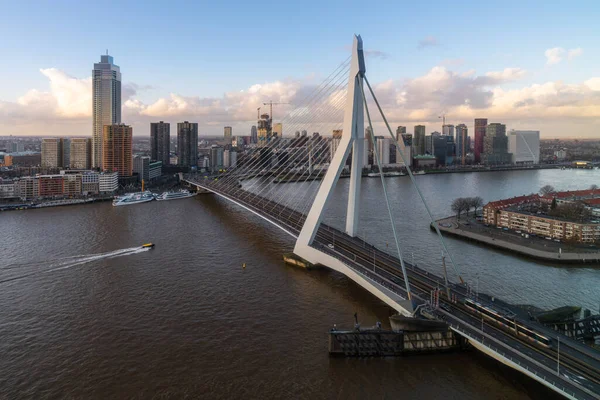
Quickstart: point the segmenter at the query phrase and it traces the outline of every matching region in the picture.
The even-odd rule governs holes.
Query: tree
[[[451,207],[452,211],[456,213],[457,217],[457,219],[460,219],[460,214],[465,210],[466,204],[465,199],[463,198],[457,198],[452,202]]]
[[[474,209],[475,215],[477,215],[477,209],[483,207],[484,203],[483,199],[479,196],[477,196],[472,198],[473,203],[472,205]]]
[[[542,187],[539,192],[542,196],[555,192],[555,188],[553,186],[549,185],[546,185]]]
[[[553,198],[551,205],[551,210],[552,210],[556,209],[557,205],[557,203],[556,198]]]
[[[550,210],[549,215],[566,219],[571,221],[580,222],[585,222],[589,220],[591,216],[591,212],[583,203],[579,202],[570,202],[558,206],[554,209]]]
[[[589,189],[591,190],[595,190],[594,191],[599,189],[598,185],[594,184],[592,184]]]
[[[469,216],[469,212],[472,207],[473,202],[473,198],[469,197],[465,198],[462,198],[464,205],[464,209],[466,212],[467,217]]]

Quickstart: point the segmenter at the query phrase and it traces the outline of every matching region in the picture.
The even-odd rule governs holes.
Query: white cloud
[[[438,115],[443,111],[456,123],[471,121],[473,117],[484,116],[497,121],[519,120],[523,122],[544,119],[572,123],[600,118],[600,77],[592,77],[580,83],[571,84],[555,81],[529,85],[515,88],[513,84],[528,74],[525,70],[516,67],[482,73],[471,70],[456,72],[445,66],[435,66],[421,76],[401,81],[393,80],[372,83],[375,92],[390,121],[438,123]],[[261,107],[261,113],[270,112],[263,102],[270,101],[292,104],[274,106],[276,120],[291,112],[297,117],[316,120],[321,124],[328,119],[341,120],[345,96],[338,91],[333,91],[317,110],[301,106],[304,99],[312,99],[316,86],[305,79],[289,79],[252,85],[243,90],[226,93],[222,96],[214,97],[183,96],[175,93],[148,103],[138,99],[136,93],[146,88],[132,83],[123,85],[123,121],[133,125],[136,135],[147,135],[150,121],[163,120],[173,122],[187,120],[199,122],[202,133],[221,133],[221,126],[230,125],[239,132],[246,132],[256,117],[257,107]],[[91,78],[74,78],[58,69],[39,70],[49,81],[49,91],[30,90],[13,102],[0,102],[0,134],[91,134]],[[375,108],[371,108],[372,117],[376,118]]]
[[[545,56],[547,60],[546,63],[548,65],[552,65],[560,63],[566,56],[569,60],[571,60],[583,54],[583,48],[577,48],[566,50],[560,47],[554,47],[556,48],[547,49],[545,52]]]
[[[570,49],[568,52],[568,59],[570,60],[583,54],[583,49],[581,48],[577,48],[573,49]]]

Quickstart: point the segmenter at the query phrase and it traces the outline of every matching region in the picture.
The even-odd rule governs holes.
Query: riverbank
[[[99,197],[79,199],[66,199],[52,200],[42,201],[34,203],[21,203],[17,204],[9,203],[0,203],[0,211],[11,211],[24,210],[39,209],[51,207],[58,207],[76,205],[86,204],[105,201],[109,201],[113,199],[113,196],[109,196],[107,197]]]
[[[472,218],[459,220],[454,216],[436,220],[440,230],[444,233],[466,240],[473,241],[504,250],[511,254],[515,254],[534,259],[559,263],[582,264],[600,264],[600,248],[590,245],[581,245],[573,246],[544,239],[531,237],[525,238],[515,233],[499,230],[494,227],[486,227],[481,223]],[[435,229],[431,223],[431,230]]]

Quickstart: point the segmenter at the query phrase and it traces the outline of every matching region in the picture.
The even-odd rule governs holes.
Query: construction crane
[[[263,105],[269,105],[270,107],[270,116],[272,122],[273,120],[273,105],[280,105],[289,104],[291,103],[278,102],[274,102],[270,101],[267,103],[263,103]]]
[[[257,121],[260,120],[260,111],[261,107],[258,107],[257,110]]]

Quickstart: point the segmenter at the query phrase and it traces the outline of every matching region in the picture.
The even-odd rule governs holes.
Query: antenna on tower
[[[106,49],[106,55],[110,54],[108,53],[108,49]]]

